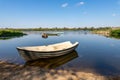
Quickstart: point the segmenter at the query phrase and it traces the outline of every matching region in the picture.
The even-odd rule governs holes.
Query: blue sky
[[[87,27],[95,26],[93,27],[116,26],[120,26],[120,0],[0,0],[0,27],[11,27],[20,28],[45,27],[84,27],[89,26]]]

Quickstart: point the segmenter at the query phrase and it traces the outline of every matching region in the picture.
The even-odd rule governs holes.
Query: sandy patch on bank
[[[38,67],[33,67],[20,65],[12,64],[2,61],[0,61],[0,80],[120,80],[120,77],[115,78],[109,77],[109,79],[104,76],[97,74],[82,72],[77,71],[79,72],[77,72],[70,70],[60,70],[62,69],[56,70],[53,69],[49,70],[45,70]]]

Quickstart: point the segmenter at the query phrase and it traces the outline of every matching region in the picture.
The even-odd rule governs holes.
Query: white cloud
[[[86,3],[84,2],[80,2],[75,5],[79,6],[84,5]]]
[[[68,3],[65,3],[60,6],[64,8],[68,6]]]
[[[117,15],[114,13],[111,15],[115,17]]]

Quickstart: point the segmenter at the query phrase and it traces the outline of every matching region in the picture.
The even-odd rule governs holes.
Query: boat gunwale
[[[20,49],[20,47],[17,47],[18,50],[26,51],[30,52],[34,52],[43,53],[51,53],[64,51],[77,47],[79,44],[78,42],[77,44],[69,48],[64,49],[62,50],[50,51],[35,51],[23,49]]]

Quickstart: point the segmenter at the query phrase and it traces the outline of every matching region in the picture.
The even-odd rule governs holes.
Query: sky
[[[46,27],[93,27],[91,26],[96,27],[115,26],[120,26],[120,0],[0,0],[0,28],[27,28]]]

